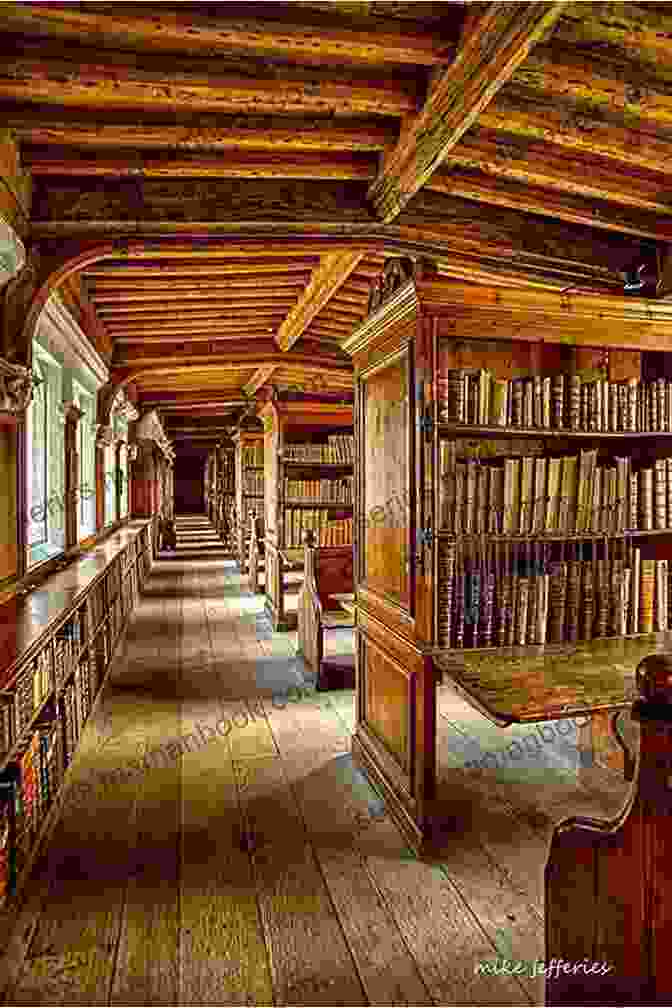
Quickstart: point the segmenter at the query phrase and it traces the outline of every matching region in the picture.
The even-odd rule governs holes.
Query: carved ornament
[[[22,413],[27,408],[32,396],[33,378],[27,367],[16,364],[12,364],[0,358],[0,411],[14,415]]]
[[[369,297],[368,314],[372,314],[383,304],[402,286],[413,278],[415,269],[413,261],[408,257],[397,257],[386,260],[382,275],[373,283]]]

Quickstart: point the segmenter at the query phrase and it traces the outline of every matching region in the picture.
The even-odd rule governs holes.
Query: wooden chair
[[[313,531],[306,531],[303,536],[305,556],[303,585],[298,598],[298,652],[310,670],[316,677],[317,689],[355,688],[355,669],[354,654],[324,658],[324,633],[329,630],[355,627],[353,617],[342,609],[332,596],[336,594],[345,594],[354,592],[353,561],[353,546],[316,547]]]
[[[251,532],[250,537],[248,558],[249,582],[252,593],[256,594],[261,592],[260,581],[263,571],[265,552],[265,533],[263,516],[258,516],[254,511],[250,513]]]
[[[672,1005],[672,877],[672,793],[672,655],[659,653],[644,659],[636,670],[640,699],[632,708],[632,720],[640,725],[639,758],[635,760],[615,726],[616,739],[626,752],[626,779],[633,779],[632,791],[623,812],[612,822],[585,817],[569,818],[555,827],[546,869],[546,966],[559,962],[546,979],[545,1005]]]

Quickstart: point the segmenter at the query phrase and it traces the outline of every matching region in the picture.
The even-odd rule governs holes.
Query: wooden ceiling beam
[[[181,283],[188,279],[228,277],[240,275],[240,282],[250,286],[256,284],[257,280],[248,278],[249,274],[264,275],[264,282],[268,282],[268,275],[282,277],[289,273],[310,273],[319,260],[317,255],[306,257],[293,256],[292,260],[281,264],[272,260],[261,259],[258,255],[252,255],[247,259],[229,263],[217,261],[208,264],[183,262],[179,264],[161,263],[154,264],[132,263],[119,267],[102,262],[85,268],[83,274],[94,281],[96,286],[123,283],[124,288],[149,282],[157,282],[170,277],[172,282]]]
[[[178,159],[174,157],[148,157],[132,152],[129,156],[85,158],[77,151],[64,152],[59,156],[32,153],[29,148],[25,155],[26,165],[35,177],[77,177],[81,176],[119,178],[249,178],[369,180],[375,176],[376,166],[373,156],[367,153],[295,151],[281,152],[227,152],[226,157],[211,157],[202,154]]]
[[[92,294],[100,300],[110,297],[120,297],[126,294],[130,296],[147,294],[160,296],[174,292],[176,296],[185,293],[197,294],[211,292],[218,296],[238,296],[244,298],[253,298],[257,292],[271,291],[291,296],[310,279],[311,273],[307,272],[291,273],[286,277],[262,275],[258,278],[241,281],[234,276],[222,278],[213,277],[209,283],[202,277],[191,280],[174,278],[154,279],[141,281],[133,280],[126,282],[120,280],[91,283]]]
[[[72,121],[45,121],[40,117],[25,114],[20,118],[10,105],[1,117],[17,139],[24,144],[116,150],[120,148],[181,151],[275,150],[280,151],[382,151],[396,142],[397,130],[394,125],[380,124],[374,119],[340,119],[336,122],[314,117],[287,121],[288,117],[251,117],[244,122],[234,116],[218,116],[214,123],[184,124],[127,123]]]
[[[4,3],[0,8],[0,29],[79,43],[84,38],[89,45],[137,50],[142,53],[188,53],[198,56],[226,58],[235,53],[282,58],[297,62],[320,65],[333,60],[340,63],[380,65],[407,65],[432,66],[449,61],[454,51],[454,41],[414,27],[397,31],[385,30],[377,23],[375,32],[366,32],[350,27],[329,27],[308,23],[288,23],[282,18],[227,17],[225,7],[220,18],[210,18],[190,12],[178,13],[163,10],[159,19],[148,14],[123,12],[110,8],[108,13],[62,5],[49,6],[35,10],[31,4]],[[300,17],[302,12],[295,8],[295,13]]]
[[[216,343],[219,339],[230,343],[232,336],[218,336],[214,330],[209,330],[207,335],[198,331],[194,334],[180,334],[172,339],[170,334],[157,336],[145,335],[128,336],[124,335],[115,336],[114,341],[116,347],[127,345],[133,345],[170,344],[176,342],[181,344],[186,343],[201,343],[205,344]],[[265,326],[256,330],[244,327],[245,334],[251,334],[256,337],[268,337],[269,327]]]
[[[672,201],[665,191],[666,179],[659,174],[642,169],[637,171],[597,158],[586,158],[542,141],[517,140],[479,127],[448,153],[445,160],[445,167],[455,166],[483,172],[534,186],[538,186],[630,207],[664,214],[672,212]]]
[[[220,305],[204,306],[190,310],[176,306],[171,309],[163,310],[158,306],[151,310],[119,311],[109,310],[102,316],[106,321],[112,324],[139,322],[147,324],[169,320],[185,322],[231,320],[231,310],[239,311],[253,318],[256,311],[266,314],[270,310],[278,313],[287,311],[291,303],[285,303],[281,300],[272,299],[267,301],[249,302],[226,302]]]
[[[276,336],[278,344],[283,351],[288,351],[301,336],[309,324],[327,303],[331,297],[342,285],[356,268],[364,256],[363,252],[335,252],[324,255],[319,265],[315,270],[305,290],[282,324]]]
[[[669,130],[672,125],[672,94],[664,76],[656,77],[629,63],[622,66],[602,65],[587,53],[569,50],[566,46],[552,44],[538,47],[524,65],[519,67],[512,79],[515,89],[532,100],[541,97],[544,106],[570,103],[611,116],[615,113],[632,127],[649,131],[658,127]]]
[[[171,295],[171,287],[167,284],[165,291],[126,291],[97,293],[95,289],[92,293],[92,300],[103,309],[114,305],[139,303],[150,305],[155,302],[159,304],[180,304],[186,302],[203,302],[229,304],[248,304],[253,305],[260,296],[271,297],[290,298],[296,295],[296,291],[302,288],[302,283],[296,282],[264,288],[261,293],[237,296],[233,285],[226,285],[222,288],[204,286],[201,290],[195,285],[190,289],[178,291]],[[256,289],[259,293],[259,284]]]
[[[261,388],[272,376],[278,368],[278,364],[265,365],[256,370],[252,378],[243,387],[243,391],[246,396],[251,396]]]
[[[583,225],[655,240],[672,241],[672,219],[656,214],[568,193],[561,193],[548,188],[518,183],[505,178],[495,177],[480,173],[454,169],[437,172],[427,184],[427,189],[472,200],[485,205],[500,206]]]
[[[192,113],[281,114],[313,115],[334,112],[346,115],[401,116],[415,111],[418,100],[418,83],[410,76],[394,75],[348,81],[342,71],[315,70],[308,74],[287,70],[284,75],[254,78],[223,72],[211,63],[204,63],[197,71],[190,62],[188,71],[169,59],[160,69],[136,66],[133,57],[122,53],[106,54],[103,60],[99,50],[77,49],[77,62],[68,60],[52,48],[23,43],[16,55],[10,54],[0,69],[0,99],[30,102],[95,111],[102,118],[107,111],[143,110],[151,113],[170,112],[188,105]]]
[[[551,31],[562,11],[564,2],[493,2],[475,19],[452,64],[435,78],[422,110],[404,122],[397,146],[384,160],[382,168],[369,190],[369,196],[380,219],[390,223],[440,165],[449,151],[474,123],[481,112],[527,58],[533,46]]]
[[[538,96],[531,97],[509,84],[480,115],[478,121],[479,126],[492,131],[499,131],[531,141],[544,141],[558,148],[573,152],[578,157],[598,157],[614,161],[620,165],[668,174],[672,173],[669,136],[656,136],[654,131],[634,128],[624,117],[622,109],[611,107],[590,107],[565,101],[539,103]]]

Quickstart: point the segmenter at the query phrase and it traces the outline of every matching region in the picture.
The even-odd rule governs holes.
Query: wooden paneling
[[[410,527],[407,510],[410,489],[408,485],[410,410],[408,398],[409,359],[404,356],[364,379],[362,384],[363,470],[362,523],[364,527],[363,582],[369,589],[389,598],[408,610],[410,606]]]
[[[405,772],[410,775],[410,751],[411,747],[410,728],[411,691],[410,674],[405,667],[386,655],[368,639],[364,646],[363,686],[365,699],[365,721],[389,749]]]

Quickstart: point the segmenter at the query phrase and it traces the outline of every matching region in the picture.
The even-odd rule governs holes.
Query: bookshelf
[[[235,458],[233,446],[230,442],[218,445],[216,451],[214,509],[216,530],[227,548],[233,548],[233,533],[235,498]]]
[[[88,717],[93,709],[110,662],[151,567],[157,532],[157,519],[131,521],[43,583],[38,591],[7,601],[2,607],[3,640],[0,679],[0,912],[0,936],[3,946],[12,926],[22,885],[29,873],[40,846],[54,820],[68,772]]]
[[[304,561],[303,531],[310,529],[319,535],[319,543],[345,545],[352,535],[354,481],[353,476],[353,408],[350,403],[294,399],[283,400],[276,390],[273,397],[261,407],[259,414],[264,426],[265,606],[275,630],[296,629],[298,594],[302,586]]]
[[[246,574],[249,568],[249,551],[252,514],[262,514],[264,499],[264,438],[263,429],[259,423],[257,430],[241,429],[232,436],[235,447],[235,500],[234,551],[241,573]]]
[[[495,682],[513,657],[522,680],[539,681],[539,661],[553,658],[559,671],[581,666],[586,673],[572,671],[574,693],[589,670],[590,656],[607,650],[621,669],[631,671],[627,641],[653,651],[653,636],[668,640],[672,622],[672,357],[637,349],[632,323],[614,323],[609,334],[600,329],[591,347],[589,324],[583,345],[567,341],[562,318],[539,315],[535,338],[517,339],[517,333],[534,331],[531,321],[499,314],[499,331],[486,324],[478,338],[482,308],[452,303],[451,286],[426,267],[406,263],[384,302],[353,333],[344,346],[355,358],[357,446],[355,530],[358,670],[357,724],[352,752],[383,788],[400,825],[419,848],[430,828],[436,783],[436,689],[444,670],[487,666]]]

